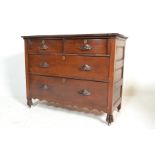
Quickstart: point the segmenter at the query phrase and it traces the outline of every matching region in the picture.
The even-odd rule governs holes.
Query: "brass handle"
[[[91,71],[92,69],[92,67],[86,64],[84,64],[81,68],[82,71]]]
[[[46,90],[50,89],[49,88],[48,85],[44,84],[42,86],[41,84],[41,89]]]
[[[91,91],[90,93],[87,89],[83,89],[79,91],[79,95],[80,94],[84,96],[90,96],[91,95]]]
[[[48,47],[45,42],[45,40],[42,40],[40,47],[40,50],[44,50],[48,49]]]
[[[43,68],[48,68],[49,66],[50,65],[46,62],[42,62],[44,63],[40,63],[39,66]]]
[[[80,49],[84,51],[89,50],[93,49],[92,48],[89,44],[85,44],[81,46]]]

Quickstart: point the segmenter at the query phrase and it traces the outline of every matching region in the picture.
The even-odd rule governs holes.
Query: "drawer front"
[[[30,75],[30,93],[32,98],[37,98],[49,101],[59,102],[63,105],[69,105],[83,107],[87,107],[90,109],[100,109],[107,107],[107,84],[102,82],[97,82],[81,80],[76,80],[64,78],[48,77],[32,75]]]
[[[87,54],[107,54],[107,39],[71,39],[73,40],[69,39],[66,39],[64,42],[64,52],[67,53],[72,53]]]
[[[96,57],[76,56],[64,56],[52,55],[54,56],[46,55],[29,55],[29,69],[30,73],[42,75],[57,76],[67,77],[81,79],[93,80],[100,81],[107,81],[108,79],[109,57]]]
[[[31,39],[29,40],[28,41],[28,49],[29,53],[43,53],[41,54],[46,53],[58,53],[62,52],[62,40],[54,39]]]

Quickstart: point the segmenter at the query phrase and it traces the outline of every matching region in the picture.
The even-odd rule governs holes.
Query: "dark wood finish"
[[[114,115],[107,114],[106,120],[109,126],[113,121],[114,121],[113,116]]]
[[[50,56],[48,55],[29,55],[29,72],[35,74],[51,76],[56,76],[73,78],[82,79],[92,80],[101,81],[108,81],[109,57],[98,57],[70,56],[67,55],[62,57],[63,56],[57,55]],[[65,57],[65,61],[64,59],[63,57]]]
[[[31,109],[31,107],[33,103],[32,104],[32,100],[33,99],[29,98],[27,100],[27,104]]]
[[[59,106],[70,109],[75,110],[95,113],[96,114],[100,114],[106,111],[107,115],[106,120],[109,126],[113,121],[113,111],[117,109],[119,111],[121,108],[122,102],[123,74],[124,66],[125,48],[125,44],[127,37],[117,33],[112,33],[108,34],[99,34],[65,35],[61,35],[23,36],[25,43],[26,83],[27,103],[30,108],[32,104],[32,98],[37,98],[41,100],[47,100],[49,105]]]
[[[34,38],[118,38],[116,37],[121,38],[127,39],[127,37],[121,34],[117,33],[101,33],[99,34],[77,34],[63,35],[39,35],[27,36],[23,36],[21,37],[25,39]]]
[[[119,112],[121,109],[121,103],[120,103],[117,108]]]

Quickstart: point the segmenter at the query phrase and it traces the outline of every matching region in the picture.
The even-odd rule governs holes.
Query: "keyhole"
[[[88,42],[88,40],[86,38],[84,41],[84,44],[87,44]]]
[[[45,40],[42,40],[42,44],[45,44]]]

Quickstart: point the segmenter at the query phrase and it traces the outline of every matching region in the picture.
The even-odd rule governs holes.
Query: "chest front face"
[[[26,81],[27,88],[27,92],[28,104],[31,105],[31,99],[35,98],[48,101],[48,105],[54,105],[76,110],[81,111],[92,112],[98,114],[104,112],[111,114],[116,107],[121,103],[122,86],[123,70],[124,58],[125,40],[124,38],[108,37],[97,37],[93,35],[88,37],[78,37],[74,36],[68,37],[61,36],[55,37],[49,36],[51,37],[31,37],[25,38]]]

